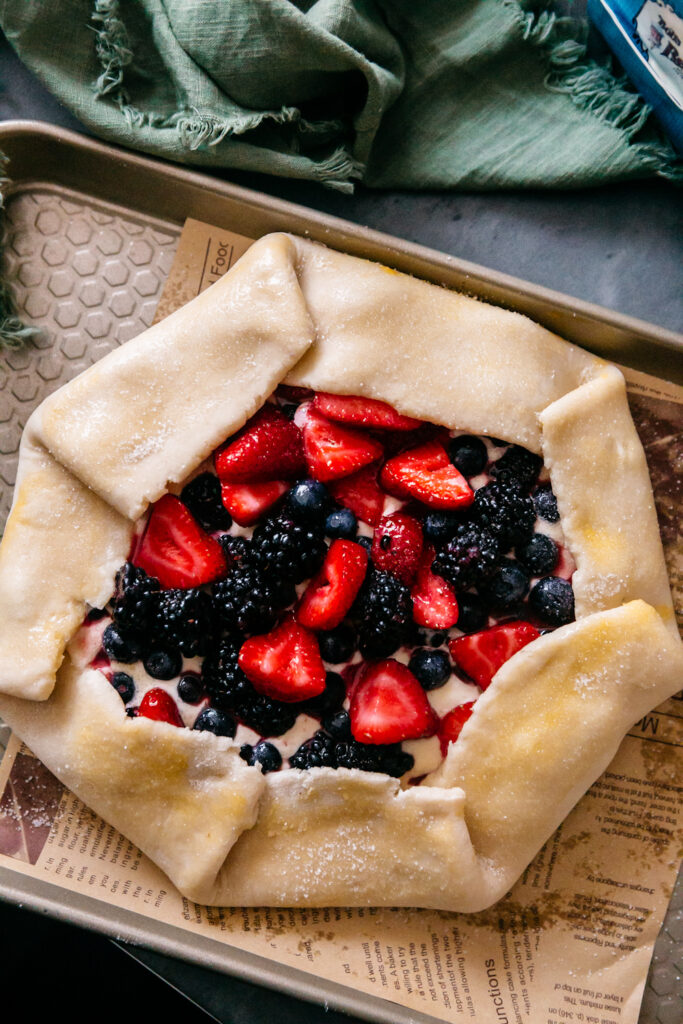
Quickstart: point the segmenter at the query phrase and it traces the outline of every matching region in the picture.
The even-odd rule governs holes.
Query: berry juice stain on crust
[[[542,633],[573,620],[572,559],[564,544],[557,505],[539,457],[514,444],[444,429],[403,416],[383,402],[280,388],[262,410],[214,452],[213,469],[197,474],[174,496],[166,495],[153,506],[133,557],[117,573],[114,593],[106,609],[89,613],[82,629],[100,629],[101,645],[90,661],[116,688],[129,714],[236,739],[244,762],[264,772],[321,767],[381,772],[414,786],[435,769],[476,709],[476,700],[505,661]]]

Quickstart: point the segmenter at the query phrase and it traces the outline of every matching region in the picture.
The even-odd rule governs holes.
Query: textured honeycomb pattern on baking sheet
[[[20,435],[31,412],[46,396],[108,352],[149,326],[174,256],[179,229],[60,189],[38,189],[15,194],[7,203],[6,269],[23,319],[42,328],[41,336],[21,349],[0,354],[0,530],[8,514],[15,479]],[[657,943],[644,996],[639,1024],[679,1024],[683,1019],[682,975],[683,967],[683,881],[681,877]],[[0,721],[0,753],[4,746],[4,727]]]
[[[29,414],[46,396],[107,353],[151,324],[160,294],[174,256],[179,231],[139,217],[131,218],[117,209],[91,205],[68,193],[45,190],[19,193],[7,203],[5,261],[8,279],[13,282],[17,306],[24,320],[41,328],[43,334],[19,350],[5,352],[0,363],[0,527],[8,515],[16,473],[20,435]]]

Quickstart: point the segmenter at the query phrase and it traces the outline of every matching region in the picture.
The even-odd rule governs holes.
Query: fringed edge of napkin
[[[27,341],[35,337],[41,333],[40,328],[29,326],[24,323],[18,315],[13,294],[9,285],[4,279],[3,268],[5,229],[3,214],[5,193],[10,181],[6,173],[8,162],[7,158],[0,150],[0,349],[18,349]]]
[[[332,120],[309,121],[303,118],[298,107],[283,107],[279,110],[261,111],[230,120],[222,119],[211,113],[192,107],[178,110],[167,116],[143,111],[131,104],[124,83],[125,69],[134,58],[125,24],[121,18],[119,0],[96,0],[91,18],[95,26],[96,52],[102,70],[94,86],[96,97],[107,97],[116,104],[130,127],[174,128],[184,148],[190,152],[203,148],[217,146],[227,138],[244,134],[267,121],[277,124],[295,124],[299,133],[332,136],[344,128],[342,121]],[[356,160],[344,146],[339,146],[328,156],[311,162],[310,177],[336,190],[351,193],[354,188],[352,179],[361,179],[365,170],[365,165]]]
[[[651,106],[630,85],[627,76],[615,74],[610,57],[603,66],[587,56],[588,21],[559,15],[550,11],[525,10],[519,0],[501,0],[505,5],[516,10],[521,26],[523,37],[541,50],[549,68],[545,83],[548,89],[568,95],[576,106],[623,133],[632,150],[640,159],[644,173],[649,172],[678,183],[683,183],[683,160],[663,134],[661,142],[639,141],[635,138],[653,113]]]

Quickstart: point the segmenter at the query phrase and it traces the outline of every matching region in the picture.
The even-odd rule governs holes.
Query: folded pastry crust
[[[621,372],[521,316],[289,235],[261,238],[226,276],[195,300],[107,357],[45,401],[26,426],[14,503],[0,551],[0,714],[62,781],[152,858],[184,894],[200,902],[231,905],[403,905],[476,912],[500,898],[614,754],[627,728],[679,687],[683,664],[645,458],[628,410]],[[382,399],[402,413],[475,433],[492,434],[544,454],[573,559],[576,621],[530,643],[502,666],[441,766],[419,786],[405,790],[387,776],[344,769],[289,770],[267,775],[241,761],[236,741],[140,718],[131,719],[105,677],[83,664],[69,642],[90,606],[102,607],[112,593],[116,570],[128,556],[134,523],[148,505],[194,470],[220,442],[243,425],[281,381],[320,390]]]

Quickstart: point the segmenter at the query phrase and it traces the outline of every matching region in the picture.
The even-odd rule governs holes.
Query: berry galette
[[[620,371],[519,316],[294,237],[274,235],[257,242],[226,277],[185,307],[106,358],[44,402],[25,429],[16,494],[0,556],[0,713],[58,777],[148,854],[185,894],[201,902],[234,905],[404,905],[474,912],[500,898],[614,754],[632,723],[678,688],[683,665],[645,459],[632,423]]]

